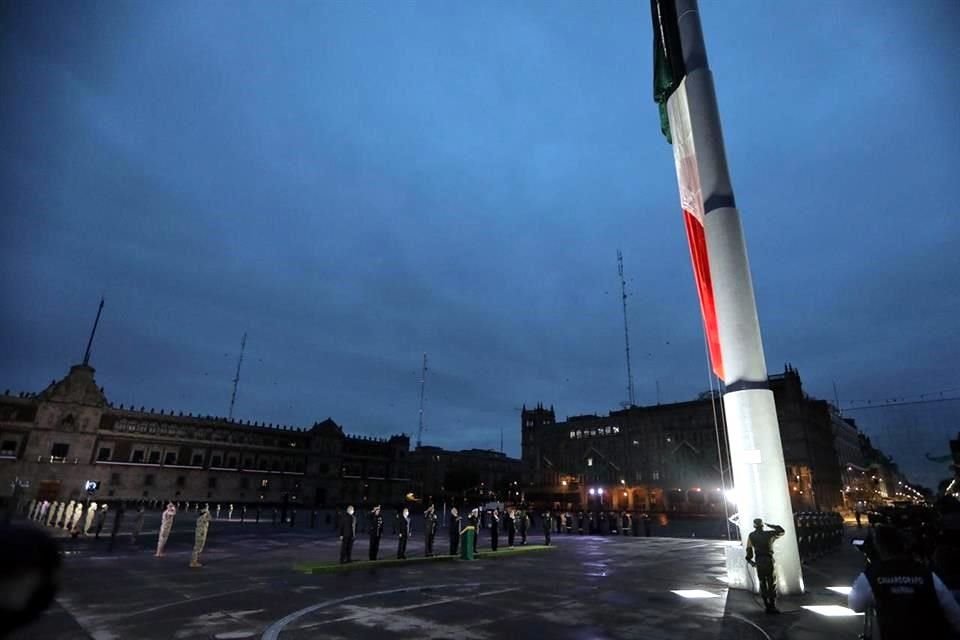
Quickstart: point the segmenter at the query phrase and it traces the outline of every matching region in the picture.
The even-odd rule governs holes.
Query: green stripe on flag
[[[651,0],[651,12],[653,24],[654,42],[654,100],[658,103],[661,123],[661,129],[668,142],[672,143],[667,110],[667,101],[680,84],[685,76],[685,69],[674,0]]]

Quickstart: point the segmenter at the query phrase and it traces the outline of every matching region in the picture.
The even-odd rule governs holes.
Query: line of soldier
[[[843,542],[844,529],[843,518],[838,512],[798,512],[793,515],[801,561],[816,559],[828,552],[839,548]]]
[[[477,550],[481,520],[489,523],[491,551],[497,551],[502,529],[506,532],[508,546],[512,547],[517,543],[525,546],[531,525],[530,515],[526,511],[515,509],[481,511],[478,507],[472,509],[464,519],[458,509],[454,507],[450,511],[448,522],[448,553],[455,556],[464,551],[463,546],[469,540],[474,554]],[[351,563],[353,546],[357,536],[357,518],[352,504],[339,519],[338,532],[340,543],[340,563]],[[381,506],[377,505],[368,514],[368,533],[369,537],[368,560],[375,561],[379,559],[380,544],[384,534],[384,519]],[[402,508],[394,524],[394,533],[397,537],[397,559],[406,559],[408,541],[413,534],[412,518],[408,508]],[[424,512],[425,557],[433,557],[436,553],[436,537],[441,524],[435,506],[430,504]],[[555,522],[552,512],[542,513],[541,520],[545,544],[549,546]]]

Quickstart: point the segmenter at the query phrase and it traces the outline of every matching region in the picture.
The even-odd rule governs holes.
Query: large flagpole
[[[801,594],[804,588],[774,396],[769,386],[757,311],[743,231],[728,172],[713,79],[708,64],[697,0],[653,0],[654,24],[674,9],[685,77],[670,99],[669,120],[678,154],[686,152],[694,182],[685,185],[681,176],[681,200],[695,200],[705,239],[706,285],[698,278],[702,307],[706,291],[715,312],[715,336],[708,335],[719,343],[719,354],[714,354],[714,369],[726,384],[723,397],[741,539],[745,546],[754,518],[783,526],[787,534],[774,543],[778,592],[786,594]],[[755,582],[749,576],[742,546],[733,546],[726,549],[729,586],[755,590]],[[678,175],[684,171],[678,159]],[[685,134],[685,141],[675,139]]]

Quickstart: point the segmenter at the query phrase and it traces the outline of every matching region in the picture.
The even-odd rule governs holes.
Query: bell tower
[[[521,411],[521,456],[523,465],[524,483],[540,484],[540,471],[542,463],[540,452],[540,434],[544,428],[548,428],[555,423],[555,414],[552,405],[548,410],[539,402],[535,408],[529,409],[524,405]]]

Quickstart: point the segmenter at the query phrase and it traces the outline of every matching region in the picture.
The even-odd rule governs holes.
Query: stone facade
[[[0,395],[0,495],[9,497],[15,480],[29,483],[18,499],[71,500],[83,496],[86,481],[99,481],[97,499],[201,501],[277,504],[289,502],[318,507],[373,501],[399,505],[410,491],[409,438],[403,434],[384,439],[350,436],[330,418],[304,429],[267,425],[220,418],[113,406],[94,381],[94,368],[79,364],[63,379],[37,394]]]
[[[726,503],[722,489],[732,486],[719,396],[704,393],[699,399],[688,402],[629,408],[600,415],[574,416],[557,423],[553,407],[522,408],[521,434],[524,481],[531,501],[550,503],[564,509],[643,509],[689,512],[723,512]],[[835,443],[833,410],[827,403],[805,395],[799,373],[788,365],[783,373],[770,376],[769,382],[775,397],[794,510],[834,509],[842,504],[841,466]]]

